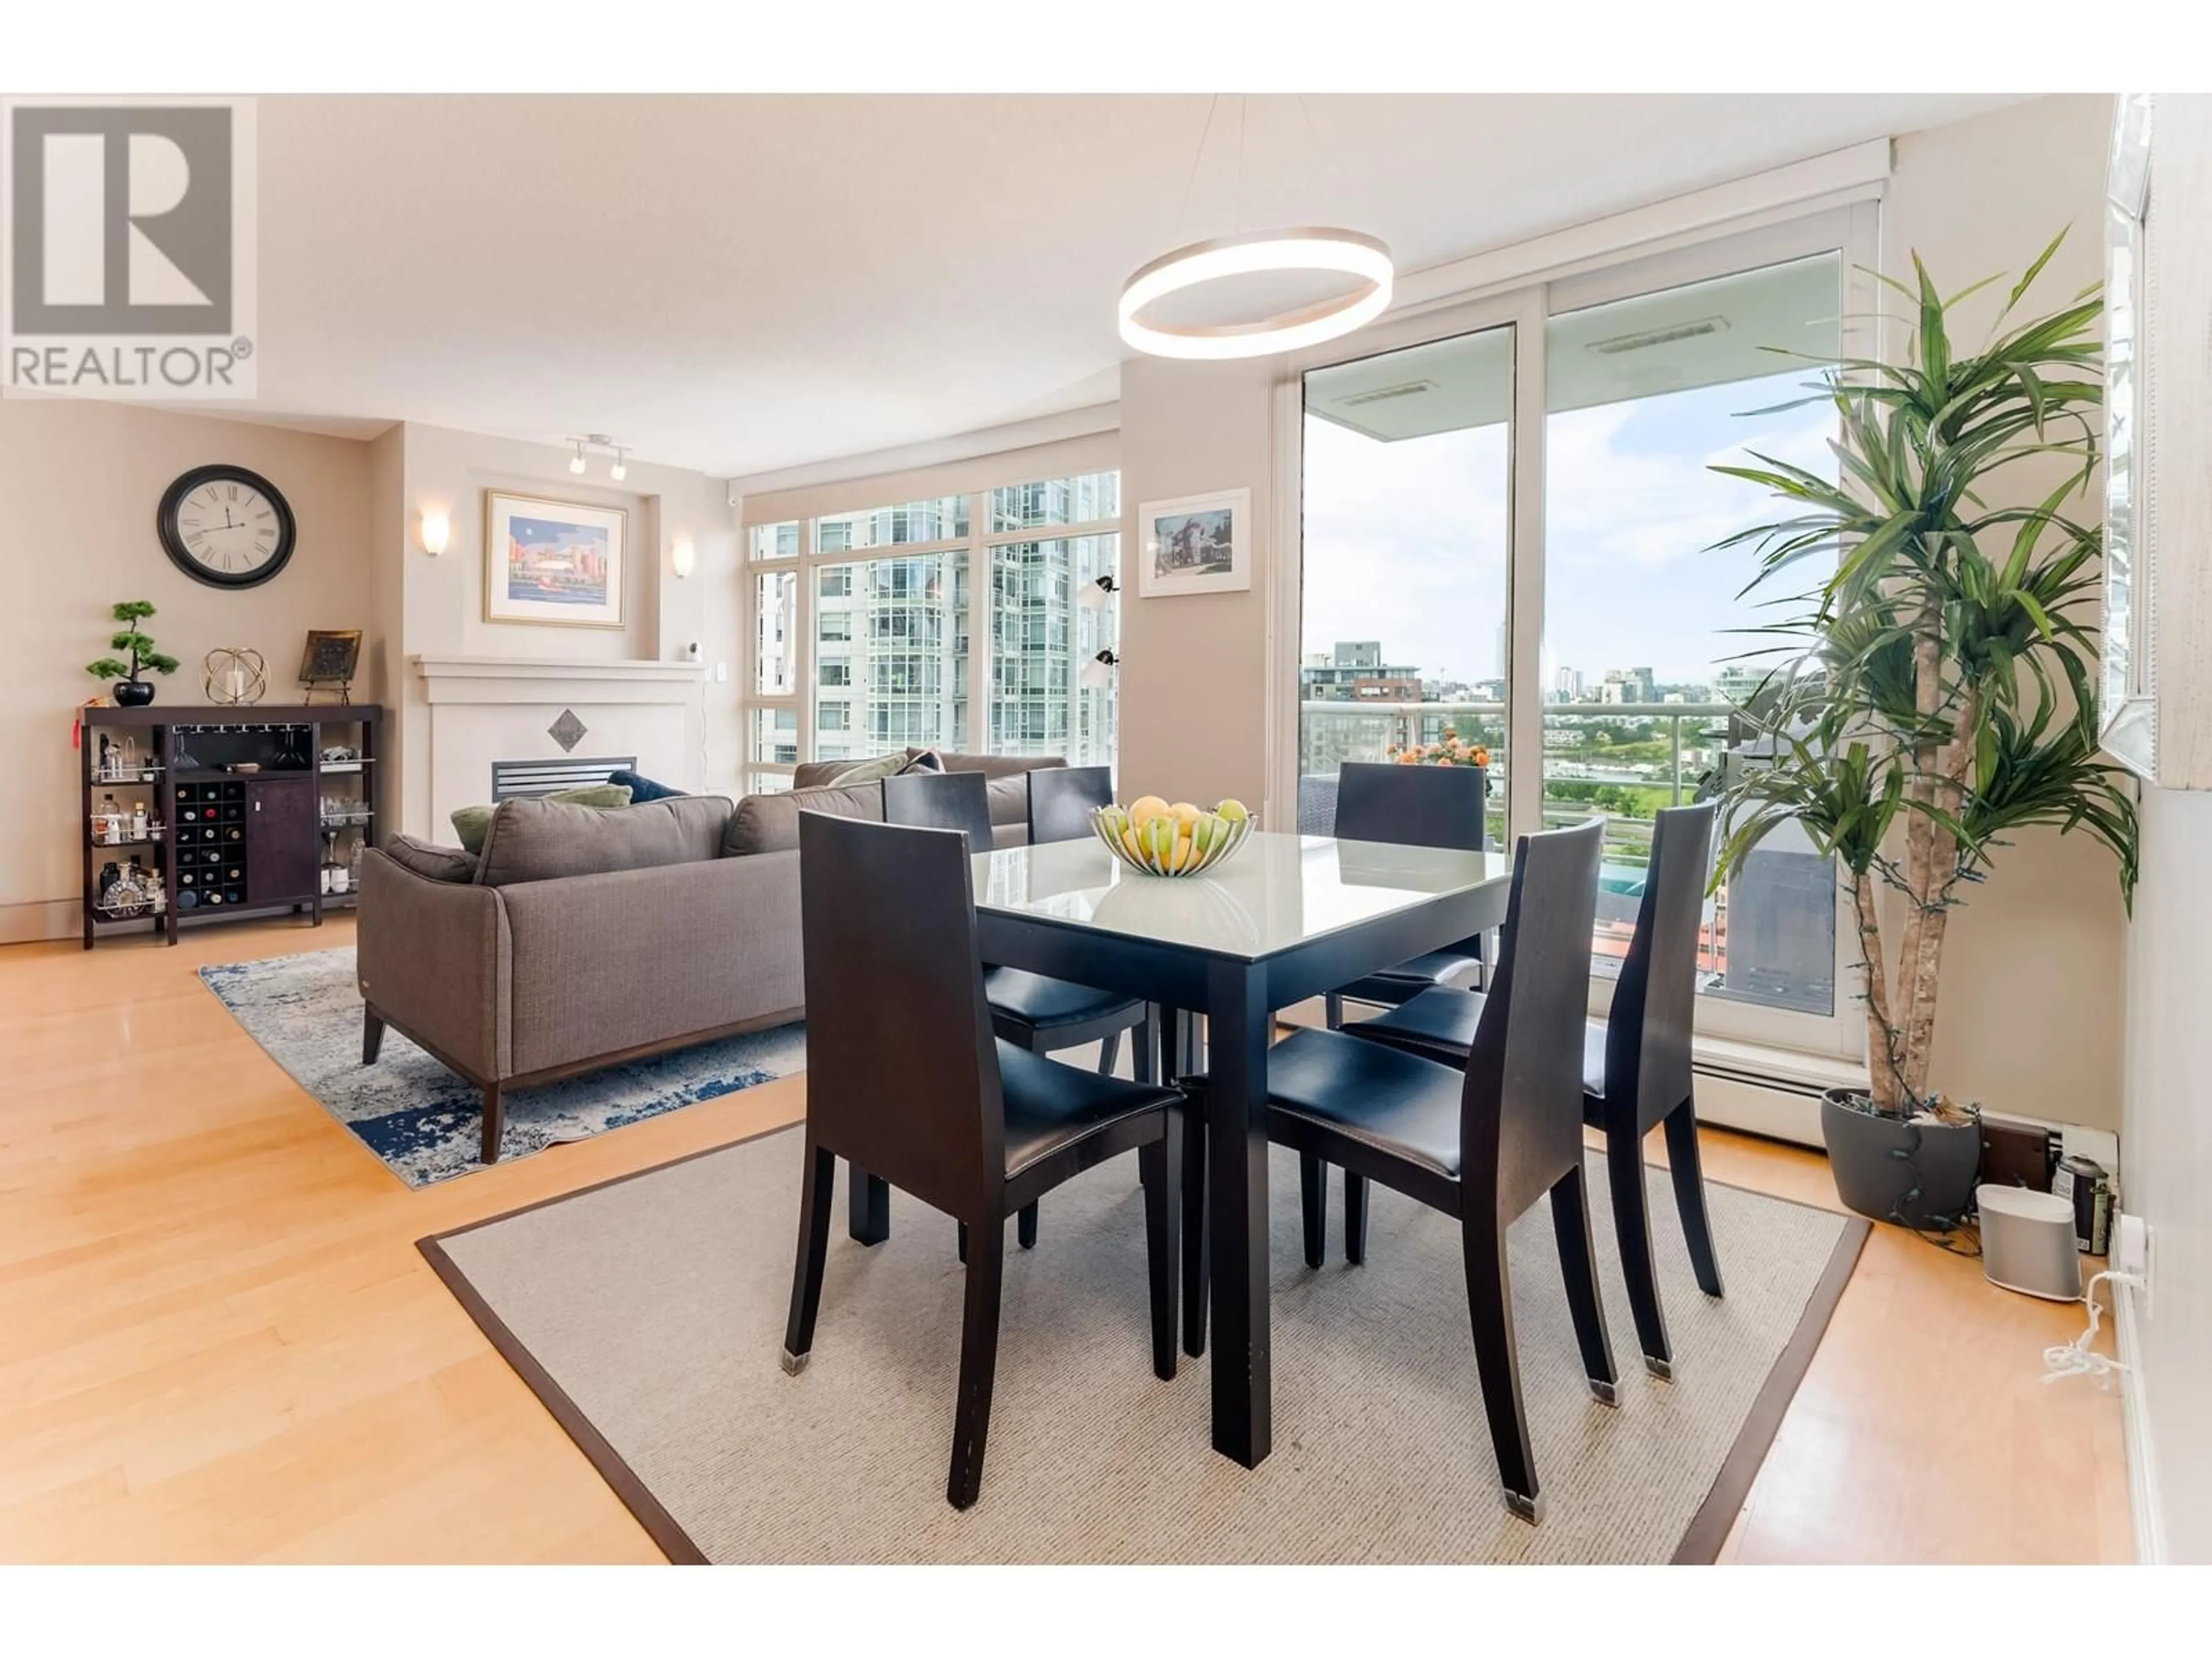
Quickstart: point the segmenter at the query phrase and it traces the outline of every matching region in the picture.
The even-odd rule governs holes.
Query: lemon
[[[1155,818],[1168,814],[1170,810],[1168,804],[1161,798],[1155,795],[1146,795],[1133,802],[1128,809],[1128,816],[1132,823],[1139,826],[1146,824]]]
[[[1121,842],[1133,860],[1142,863],[1145,856],[1139,846],[1138,831],[1133,826],[1125,826],[1120,833]]]
[[[1219,802],[1216,809],[1217,814],[1222,818],[1232,823],[1246,821],[1250,815],[1248,808],[1240,801],[1233,798],[1227,798]]]
[[[1171,805],[1168,810],[1182,825],[1187,826],[1194,822],[1200,815],[1200,809],[1188,802],[1178,802]]]

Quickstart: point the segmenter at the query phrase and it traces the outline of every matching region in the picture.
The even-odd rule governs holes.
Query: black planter
[[[127,679],[112,684],[112,691],[115,705],[121,707],[141,707],[151,704],[155,701],[155,684],[149,681]]]
[[[1850,1208],[1867,1217],[1918,1228],[1948,1228],[1965,1212],[1975,1184],[1980,1159],[1981,1137],[1978,1125],[1911,1124],[1893,1117],[1875,1115],[1851,1104],[1853,1091],[1825,1091],[1820,1109],[1823,1134],[1839,1196]]]

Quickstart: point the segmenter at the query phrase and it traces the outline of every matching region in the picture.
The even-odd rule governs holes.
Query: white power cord
[[[2089,1322],[2087,1329],[2072,1343],[2049,1346],[2043,1352],[2046,1370],[2042,1380],[2045,1384],[2081,1374],[2099,1376],[2100,1389],[2109,1387],[2108,1376],[2127,1369],[2119,1360],[2094,1351],[2092,1346],[2100,1326],[2102,1310],[2095,1297],[2096,1285],[2106,1280],[2141,1287],[2145,1280],[2134,1273],[2109,1270],[2094,1274],[2081,1297],[2088,1310]]]

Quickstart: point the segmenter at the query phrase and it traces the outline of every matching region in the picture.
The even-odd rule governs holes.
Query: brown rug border
[[[444,1240],[803,1127],[803,1119],[550,1196],[419,1239],[416,1247],[461,1306],[674,1565],[714,1565],[617,1451],[478,1291],[443,1247]],[[1689,1522],[1668,1565],[1714,1565],[1846,1288],[1873,1225],[1864,1218],[1843,1214],[1844,1228],[1788,1343],[1771,1370],[1704,1501]],[[1838,1215],[1826,1207],[1726,1182],[1712,1182],[1765,1200]]]

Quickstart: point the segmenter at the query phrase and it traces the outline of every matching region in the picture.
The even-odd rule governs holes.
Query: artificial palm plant
[[[1836,863],[1863,949],[1872,1109],[1898,1117],[1942,1108],[1929,1081],[1942,954],[1949,915],[2011,833],[2034,824],[2085,830],[2113,851],[2123,894],[2130,897],[2136,869],[2136,808],[2118,769],[2100,759],[2092,673],[2096,646],[2077,612],[2098,579],[2101,530],[2088,503],[2101,411],[2100,300],[2094,287],[2034,321],[2013,322],[2014,312],[2064,239],[2062,232],[2017,282],[1979,350],[1960,353],[1950,335],[1954,307],[1998,277],[1943,299],[1916,254],[1917,288],[1881,276],[1911,307],[1912,340],[1905,364],[1847,359],[1821,379],[1814,397],[1838,412],[1839,482],[1756,453],[1757,465],[1715,469],[1770,489],[1790,514],[1719,544],[1757,550],[1756,589],[1817,554],[1836,558],[1835,573],[1769,631],[1784,637],[1747,716],[1772,745],[1772,764],[1751,767],[1727,784],[1723,868],[1735,868],[1778,823],[1794,819]],[[1991,505],[2027,493],[2022,474],[2056,483],[2034,506]]]

